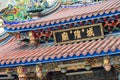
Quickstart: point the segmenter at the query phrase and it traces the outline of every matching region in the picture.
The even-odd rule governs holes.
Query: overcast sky
[[[0,28],[0,34],[5,31],[4,30],[3,28]]]
[[[2,28],[0,28],[0,34],[5,30]],[[0,18],[0,26],[2,26],[2,20]]]
[[[14,0],[0,0],[1,5],[1,9],[2,8],[6,7],[8,2],[11,1],[13,4]]]

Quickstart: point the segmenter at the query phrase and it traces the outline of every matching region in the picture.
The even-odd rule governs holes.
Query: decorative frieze
[[[19,79],[20,80],[27,80],[27,77],[25,73],[25,67],[24,66],[21,66],[17,67],[17,72]]]

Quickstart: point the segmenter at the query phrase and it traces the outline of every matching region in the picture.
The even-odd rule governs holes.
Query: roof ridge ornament
[[[29,0],[31,1],[25,0],[15,0],[17,5],[14,5],[10,3],[8,3],[8,7],[0,11],[1,14],[0,15],[3,20],[8,23],[12,24],[12,22],[14,22],[18,23],[22,21],[23,22],[27,20],[27,21],[32,19],[34,16],[30,14],[38,13],[36,14],[38,15],[34,15],[40,18],[42,16],[48,15],[48,14],[52,13],[52,12],[57,10],[60,6],[60,2],[59,4],[58,0],[54,0],[53,4],[49,5],[47,0]]]
[[[28,21],[34,18],[35,17],[37,18],[35,19],[42,18],[40,17],[45,16],[52,13],[58,9],[59,7],[60,9],[61,4],[64,5],[62,4],[66,5],[81,4],[81,2],[78,0],[63,0],[65,1],[59,0],[51,0],[51,2],[47,0],[15,0],[16,5],[12,4],[11,3],[10,1],[12,0],[9,0],[8,4],[8,8],[4,9],[6,10],[1,11],[2,14],[0,14],[4,20],[5,21],[10,24],[14,24],[10,22],[15,22],[16,24],[20,22],[20,21],[25,22],[23,21]],[[37,15],[32,15],[35,14],[36,14],[37,12]],[[84,3],[84,2],[82,2],[83,5]],[[85,2],[85,4],[86,3],[88,2]]]

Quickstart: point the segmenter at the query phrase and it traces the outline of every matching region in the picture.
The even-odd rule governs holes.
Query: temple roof
[[[18,41],[13,37],[7,33],[6,32],[1,35],[0,36],[0,67],[6,67],[22,65],[28,65],[42,63],[52,62],[69,60],[85,58],[101,56],[118,54],[119,56],[120,52],[120,34],[113,34],[105,36],[105,38],[103,39],[94,40],[76,43],[65,44],[61,45],[57,45],[57,46],[52,43],[40,44],[36,46],[37,45],[29,45],[23,44],[19,45],[15,42]],[[52,27],[66,24],[83,21],[110,16],[116,15],[120,14],[120,0],[109,0],[111,1],[102,2],[97,4],[84,6],[80,7],[81,6],[75,7],[73,7],[61,8],[55,12],[47,16],[43,17],[38,20],[37,20],[15,24],[8,25],[6,24],[4,28],[6,31],[11,32],[15,32],[29,30],[34,30],[42,28]]]
[[[7,33],[5,31],[1,33],[0,36],[0,46],[2,46],[6,44],[10,39],[11,38],[13,37]]]
[[[6,31],[7,29],[8,33],[9,31],[14,32],[20,31],[31,30],[35,29],[44,28],[56,26],[70,23],[83,21],[85,20],[89,20],[93,19],[98,18],[109,16],[116,15],[116,14],[120,14],[120,0],[109,0],[111,1],[107,1],[92,5],[85,6],[79,7],[81,6],[77,7],[63,8],[61,8],[55,12],[47,16],[43,17],[42,17],[38,20],[31,21],[27,22],[19,23],[17,24],[7,25],[4,27]]]
[[[115,36],[111,35],[103,39],[101,39],[89,41],[77,43],[69,44],[60,45],[56,46],[52,44],[42,45],[42,44],[36,47],[36,46],[19,45],[17,44],[15,39],[13,38],[10,39],[4,46],[0,46],[0,67],[12,66],[25,65],[35,64],[39,63],[43,63],[59,61],[69,60],[76,59],[92,57],[102,56],[107,55],[119,54],[120,52],[120,37],[119,35]]]

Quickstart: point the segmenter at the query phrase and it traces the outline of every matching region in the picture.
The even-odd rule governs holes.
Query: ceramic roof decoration
[[[9,22],[16,22],[17,21],[18,22],[27,20],[31,19],[31,15],[28,13],[36,13],[37,12],[41,14],[42,15],[46,15],[54,11],[54,7],[56,10],[58,5],[59,8],[60,4],[59,5],[58,1],[54,1],[53,5],[49,6],[48,2],[46,0],[42,1],[38,0],[37,1],[33,0],[29,1],[31,0],[19,0],[21,1],[17,0],[16,1],[16,5],[11,4],[9,3],[7,8],[6,8],[1,11],[2,14],[1,15],[4,21]]]
[[[29,0],[26,0],[27,2],[16,0],[18,5],[10,5],[6,8],[1,11],[1,17],[4,21],[3,25],[6,32],[0,35],[0,67],[5,67],[36,64],[39,63],[44,63],[62,61],[79,59],[84,58],[96,57],[110,55],[120,55],[120,0],[112,0],[94,3],[88,3],[80,4],[82,3],[77,3],[77,0],[74,1],[76,2],[72,2],[74,0],[69,0],[70,2],[62,2],[55,0],[54,0],[53,4],[49,5],[46,0],[45,1],[37,0],[38,1],[31,0],[29,7],[28,5]],[[86,38],[91,38],[90,40],[86,39],[85,41],[81,41],[63,44],[54,45],[54,35],[53,35],[55,31],[62,31],[59,33],[65,32],[64,28],[66,30],[70,29],[68,32],[73,35],[73,37],[77,38],[77,37],[81,38],[80,36],[82,33],[79,32],[83,32],[83,36],[84,35],[89,34]],[[98,32],[103,34],[101,38],[93,38],[95,37],[94,30],[96,33]],[[96,26],[90,26],[96,24],[101,24],[102,29],[101,27],[101,33],[99,29],[92,28]],[[64,36],[63,34],[63,38],[66,38],[66,32]],[[40,5],[40,4],[44,4],[45,5]],[[67,4],[68,5],[63,5],[63,4]],[[79,33],[81,34],[77,35]],[[22,5],[24,6],[19,6]],[[73,31],[74,33],[71,32]]]
[[[12,2],[9,2],[7,8],[6,8],[1,11],[2,15],[1,15],[5,22],[19,22],[32,19],[32,17],[34,14],[35,12],[38,16],[39,14],[39,17],[47,15],[53,12],[60,7],[60,4],[63,3],[67,2],[67,0],[65,2],[61,0],[60,3],[58,0],[54,0],[51,2],[50,2],[46,0],[42,1],[44,0],[16,0]],[[72,4],[79,1],[77,1],[77,0],[75,1],[71,1]],[[13,2],[17,4],[12,4]]]
[[[5,23],[5,24],[4,28],[9,32],[21,31],[25,31],[35,29],[33,30],[38,29],[50,27],[67,24],[71,23],[76,22],[84,21],[99,18],[104,18],[104,17],[116,15],[120,13],[120,1],[118,0],[111,0],[109,1],[103,2],[92,5],[82,6],[83,7],[78,6],[80,7],[63,8],[58,9],[58,10],[51,14],[44,17],[39,18],[41,19],[26,21],[21,22],[17,22]],[[56,6],[55,8],[57,8]],[[41,13],[42,15],[42,12]]]

